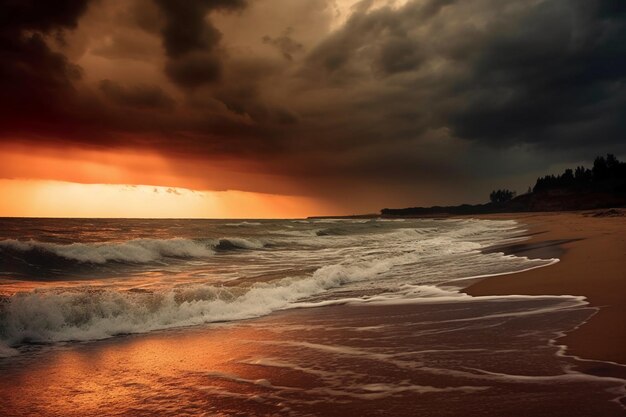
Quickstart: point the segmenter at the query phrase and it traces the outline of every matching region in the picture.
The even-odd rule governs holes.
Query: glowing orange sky
[[[181,167],[174,167],[171,162],[156,154],[127,151],[113,152],[76,150],[32,149],[25,147],[0,147],[0,179],[0,195],[4,196],[0,201],[0,216],[13,217],[104,217],[193,218],[255,218],[300,217],[333,213],[334,208],[307,197],[231,190],[209,191],[227,176],[234,184],[248,182],[249,186],[263,187],[262,182],[269,179],[256,175],[228,171],[225,167],[214,165],[195,167],[192,162],[187,166],[188,171],[180,173]],[[195,176],[200,168],[203,176]]]
[[[0,194],[11,197],[0,199],[0,216],[13,217],[95,217],[100,218],[111,217],[176,218],[274,218],[278,217],[291,218],[305,217],[313,213],[328,213],[326,209],[314,201],[306,198],[234,191],[213,192],[209,191],[194,191],[182,188],[137,185],[87,184],[42,180],[6,180],[0,180]]]
[[[281,189],[280,182],[285,180],[255,172],[254,167],[245,166],[243,162],[223,160],[214,161],[167,158],[155,152],[126,149],[110,150],[93,149],[89,150],[62,146],[56,148],[52,147],[19,145],[0,145],[0,178],[45,179],[84,183],[126,184],[172,186],[200,190],[217,190],[222,191],[233,189],[266,193]],[[296,188],[284,186],[283,191],[292,191]],[[293,194],[293,192],[280,192],[280,194]]]

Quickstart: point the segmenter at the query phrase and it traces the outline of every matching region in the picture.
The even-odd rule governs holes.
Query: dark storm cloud
[[[160,87],[152,85],[139,85],[131,87],[124,87],[113,81],[107,79],[101,81],[99,85],[100,90],[113,102],[120,105],[146,109],[156,109],[167,110],[172,108],[175,104],[174,100],[165,93]]]
[[[52,2],[41,2],[33,0],[25,0],[21,1],[11,0],[2,0],[0,3],[0,9],[2,13],[0,16],[0,26],[5,30],[13,31],[32,30],[46,32],[61,28],[71,28],[76,27],[78,19],[85,11],[90,0],[60,0]]]
[[[184,1],[168,0],[155,0],[163,12],[166,21],[165,26],[162,30],[163,42],[169,60],[166,65],[166,72],[173,81],[185,88],[192,88],[216,81],[220,78],[221,73],[220,52],[216,49],[222,35],[206,18],[207,13],[215,10],[234,9],[242,8],[245,4],[244,0],[188,0]]]
[[[125,20],[111,36],[103,25],[93,37],[82,34],[86,43],[98,38],[91,51],[109,65],[90,78],[73,61],[79,59],[62,48],[64,34],[72,32],[87,9],[88,1],[37,2],[0,0],[0,92],[0,134],[30,136],[41,142],[61,140],[88,145],[150,148],[168,157],[213,160],[230,157],[253,165],[258,171],[297,183],[312,194],[348,188],[361,178],[373,187],[408,189],[439,181],[449,187],[459,175],[468,178],[513,175],[534,160],[533,170],[606,152],[626,153],[626,2],[613,0],[412,0],[400,7],[373,7],[382,2],[362,1],[354,6],[344,24],[333,26],[332,0],[298,0],[310,6],[306,16],[318,14],[315,26],[301,16],[283,17],[281,6],[293,5],[293,0],[267,0],[263,4],[238,0],[134,0],[126,4]],[[237,19],[266,19],[271,15],[274,20],[255,31],[254,20],[237,27]],[[158,73],[142,80],[144,67]],[[107,7],[105,2],[95,2],[92,7]]]
[[[0,3],[0,58],[2,62],[0,69],[0,136],[41,144],[73,144],[81,146],[110,147],[149,147],[159,152],[175,155],[211,155],[218,158],[224,154],[244,154],[271,146],[258,138],[270,138],[272,130],[243,121],[237,114],[219,109],[204,109],[189,99],[186,111],[177,112],[178,107],[170,95],[154,84],[133,82],[123,83],[107,79],[101,80],[91,88],[83,88],[84,70],[69,59],[55,43],[62,47],[65,35],[76,29],[79,20],[88,9],[89,1],[30,2],[5,0]],[[154,2],[140,1],[134,4],[133,19],[143,30],[152,31],[162,29],[163,42],[169,59],[168,68],[182,85],[190,87],[215,78],[220,66],[215,48],[221,35],[203,19],[210,10],[232,9],[243,5],[242,1],[186,1],[179,8],[172,2],[158,1],[162,13],[154,13]],[[112,50],[107,56],[116,59],[123,57],[137,58],[135,54]],[[101,50],[95,49],[96,54],[103,55]],[[213,72],[207,70],[214,64]]]
[[[266,35],[262,38],[263,42],[270,45],[276,47],[287,60],[292,61],[295,54],[303,51],[304,45],[292,38],[293,28],[289,27],[279,36],[274,38],[270,36]]]
[[[62,42],[62,30],[76,27],[79,18],[87,8],[88,1],[77,1],[67,0],[51,2],[19,1],[1,0],[0,5],[0,80],[0,132],[24,123],[33,116],[32,124],[53,122],[56,116],[54,106],[73,93],[72,83],[81,78],[81,68],[71,63],[63,54],[51,50],[44,38],[49,37],[55,38],[57,42]]]
[[[359,70],[381,68],[388,73],[415,70],[421,62],[420,53],[420,44],[430,42],[415,35],[415,29],[419,28],[420,24],[437,14],[443,7],[455,1],[449,0],[428,0],[426,1],[412,1],[400,9],[396,10],[386,7],[372,11],[366,6],[372,2],[361,2],[361,7],[356,10],[343,28],[324,41],[309,57],[310,62],[321,66],[331,73],[350,72],[350,65],[357,61],[368,66]]]
[[[556,0],[539,2],[499,1],[464,2],[444,1],[413,1],[398,10],[386,8],[356,12],[343,28],[318,46],[309,57],[309,71],[316,68],[328,82],[349,85],[380,76],[399,89],[385,91],[360,102],[359,106],[377,105],[382,112],[391,104],[395,109],[387,120],[393,124],[385,127],[390,133],[403,123],[412,134],[434,127],[448,126],[455,136],[499,146],[523,143],[547,147],[566,144],[583,147],[591,140],[623,145],[626,135],[622,115],[626,99],[624,94],[626,71],[626,22],[623,2],[610,1]],[[436,65],[441,68],[430,73],[421,70]],[[593,131],[601,133],[602,138],[587,137]],[[429,123],[421,124],[426,115]]]
[[[624,83],[626,72],[626,21],[623,14],[624,7],[618,7],[614,1],[553,1],[543,3],[523,13],[513,26],[504,24],[494,25],[489,38],[480,47],[473,60],[471,72],[458,85],[466,99],[465,104],[450,114],[450,120],[458,135],[499,145],[518,140],[548,144],[582,146],[589,141],[624,142],[626,135],[622,121],[625,106]],[[584,131],[584,137],[566,127],[584,126],[589,123],[596,132],[596,137],[589,137],[590,131]]]

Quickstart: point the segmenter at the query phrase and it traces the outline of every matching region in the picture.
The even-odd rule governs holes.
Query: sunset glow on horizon
[[[0,195],[12,197],[0,200],[0,217],[21,217],[176,218],[296,218],[337,213],[337,208],[318,199],[270,191],[289,191],[288,187],[279,183],[280,179],[251,172],[242,164],[238,166],[228,161],[221,161],[211,164],[190,158],[184,160],[168,159],[155,153],[126,149],[115,150],[35,148],[5,144],[0,146]]]
[[[235,191],[196,191],[183,188],[145,185],[85,184],[44,180],[0,180],[0,194],[12,197],[0,199],[0,217],[62,217],[85,218],[275,218],[303,218],[311,215],[330,214],[329,209],[308,198]]]

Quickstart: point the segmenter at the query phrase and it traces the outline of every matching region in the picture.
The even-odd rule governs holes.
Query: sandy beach
[[[91,291],[78,298],[41,292],[27,310],[17,308],[32,299],[24,296],[12,311],[23,315],[41,305],[47,309],[35,319],[70,311],[92,332],[108,328],[100,312],[112,304],[127,308],[115,312],[142,326],[144,306],[172,321],[199,303],[207,304],[203,314],[222,314],[226,319],[135,334],[123,331],[103,340],[67,338],[51,344],[30,339],[18,346],[20,353],[0,360],[0,415],[9,417],[130,415],[137,416],[277,416],[354,416],[491,417],[615,417],[624,415],[624,384],[626,373],[624,354],[624,291],[625,217],[595,217],[593,213],[559,213],[551,214],[512,214],[489,217],[519,222],[481,222],[474,219],[449,220],[429,219],[370,222],[355,221],[348,230],[368,231],[370,235],[356,234],[361,245],[365,235],[373,238],[368,249],[400,248],[402,255],[376,254],[377,267],[392,258],[401,266],[382,278],[362,282],[368,285],[389,281],[394,285],[378,289],[366,286],[358,293],[348,291],[350,283],[329,288],[338,292],[335,298],[308,297],[302,305],[283,304],[270,313],[246,320],[228,320],[226,313],[269,303],[289,295],[293,288],[267,285],[268,275],[259,275],[260,291],[223,303],[213,297],[201,298],[207,291],[178,294],[182,302],[160,305],[151,293],[136,291]],[[237,225],[239,244],[275,228],[336,231],[336,224],[280,223],[263,226]],[[202,259],[244,270],[247,264],[259,266],[270,250],[231,251]],[[451,280],[480,275],[480,264],[490,273],[537,268],[529,271],[469,281],[456,280],[457,289],[447,289]],[[504,228],[495,235],[504,237],[484,245],[468,242],[492,233],[495,227]],[[341,242],[342,236],[330,238],[305,233],[303,242]],[[309,246],[296,253],[291,245],[288,254],[301,253],[297,267],[316,255]],[[367,269],[341,269],[334,277],[361,276]],[[502,253],[561,261],[546,267],[546,261],[504,257]],[[43,329],[72,330],[67,324],[47,321]],[[268,266],[268,272],[288,261],[284,256]],[[165,270],[168,280],[175,279],[173,263]],[[91,255],[103,247],[83,244]],[[148,295],[152,304],[132,304]],[[97,312],[87,321],[85,306]],[[510,243],[522,233],[530,239]],[[403,265],[406,254],[417,257]],[[353,249],[354,240],[346,240],[347,249]],[[232,233],[232,225],[219,226]],[[188,275],[181,269],[179,281]]]
[[[521,273],[487,278],[472,285],[464,290],[473,296],[515,294],[538,295],[584,295],[591,305],[599,308],[598,312],[588,321],[558,341],[567,345],[567,353],[583,358],[617,362],[626,365],[626,328],[624,321],[626,314],[626,221],[625,212],[617,210],[604,215],[607,211],[588,212],[490,215],[484,217],[495,219],[514,219],[526,225],[530,236],[529,241],[497,249],[517,255],[533,257],[558,257],[561,261],[554,265]]]

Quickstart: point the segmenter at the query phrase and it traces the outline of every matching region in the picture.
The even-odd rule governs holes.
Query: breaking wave
[[[135,239],[123,242],[59,244],[55,243],[34,241],[21,241],[12,239],[0,241],[0,258],[10,258],[30,264],[53,264],[57,261],[70,261],[87,264],[105,264],[109,262],[136,264],[141,264],[153,262],[166,258],[201,258],[213,255],[216,250],[223,251],[237,249],[261,249],[264,245],[262,241],[237,238],[224,238],[216,240],[198,240],[179,238],[170,239]]]
[[[218,250],[248,249],[262,249],[265,245],[265,243],[259,240],[252,239],[234,238],[224,238],[218,240],[214,247]]]
[[[247,288],[200,285],[172,289],[160,292],[146,292],[99,290],[89,288],[70,290],[42,290],[25,293],[19,293],[0,301],[0,352],[12,352],[9,347],[23,343],[34,343],[102,339],[121,334],[149,332],[155,330],[217,322],[238,320],[262,316],[277,310],[288,308],[298,301],[348,283],[374,279],[389,270],[403,259],[390,259],[376,262],[365,262],[354,265],[335,264],[322,267],[306,278],[286,278],[271,282],[258,282]]]
[[[120,286],[115,289],[115,279],[103,286],[85,286],[81,281],[57,288],[45,287],[0,298],[0,357],[16,354],[20,344],[102,339],[121,334],[136,333],[208,323],[239,320],[262,316],[277,310],[347,302],[395,302],[433,298],[458,297],[459,293],[432,286],[455,278],[509,272],[544,265],[549,262],[493,253],[483,254],[479,249],[514,237],[515,222],[457,221],[453,223],[432,221],[399,228],[386,227],[375,233],[370,224],[351,226],[344,224],[298,226],[298,230],[261,230],[236,237],[192,239],[135,239],[124,241],[79,242],[64,244],[31,240],[0,240],[0,261],[7,267],[2,270],[32,273],[36,280],[60,270],[64,274],[75,271],[81,279],[101,272],[111,278],[122,271]],[[134,285],[129,278],[135,270],[143,274],[147,269],[157,281],[157,287],[142,284],[136,289],[127,290]],[[235,285],[217,285],[213,275]],[[144,263],[148,268],[134,267]]]

